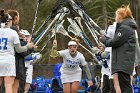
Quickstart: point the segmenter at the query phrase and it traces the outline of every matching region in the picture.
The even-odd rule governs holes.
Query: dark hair
[[[1,17],[4,16],[4,11],[5,13],[4,9],[1,9],[0,11],[0,15]]]
[[[9,21],[9,17],[7,13],[6,13],[4,9],[1,9],[0,12],[0,23],[5,23]]]

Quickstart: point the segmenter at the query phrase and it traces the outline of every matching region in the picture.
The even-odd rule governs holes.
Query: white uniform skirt
[[[33,69],[33,65],[29,65],[27,68],[26,75],[26,83],[30,83],[31,85],[32,81]]]
[[[70,83],[75,81],[79,81],[80,82],[81,81],[81,77],[82,73],[80,69],[79,71],[73,71],[76,73],[71,73],[61,72],[61,78],[62,84],[66,83]]]
[[[12,56],[7,55],[7,56],[0,57],[0,77],[3,76],[16,76],[16,70],[15,67],[16,69],[15,64],[15,58],[16,57]]]

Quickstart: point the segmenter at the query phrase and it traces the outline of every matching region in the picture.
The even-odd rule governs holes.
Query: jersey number
[[[7,50],[7,46],[8,38],[0,38],[0,50],[3,50],[1,49],[6,50]]]

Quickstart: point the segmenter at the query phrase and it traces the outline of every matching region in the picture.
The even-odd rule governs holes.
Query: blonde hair
[[[133,20],[133,16],[130,8],[129,5],[125,6],[123,4],[123,6],[119,8],[116,10],[116,14],[120,15],[122,19],[128,18],[132,18]]]

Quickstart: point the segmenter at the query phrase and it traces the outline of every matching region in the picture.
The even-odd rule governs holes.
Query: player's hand
[[[28,48],[30,48],[30,49],[34,47],[33,43],[27,43]]]
[[[54,38],[53,45],[57,45],[57,40],[55,39]]]
[[[105,46],[103,44],[99,44],[98,47],[98,49],[102,52],[106,51],[105,50]]]
[[[100,52],[98,48],[97,47],[93,47],[92,49],[91,47],[91,51],[95,54],[98,54]]]
[[[37,49],[38,46],[34,45],[31,41],[30,43],[27,43],[28,48],[31,49],[32,48]]]

